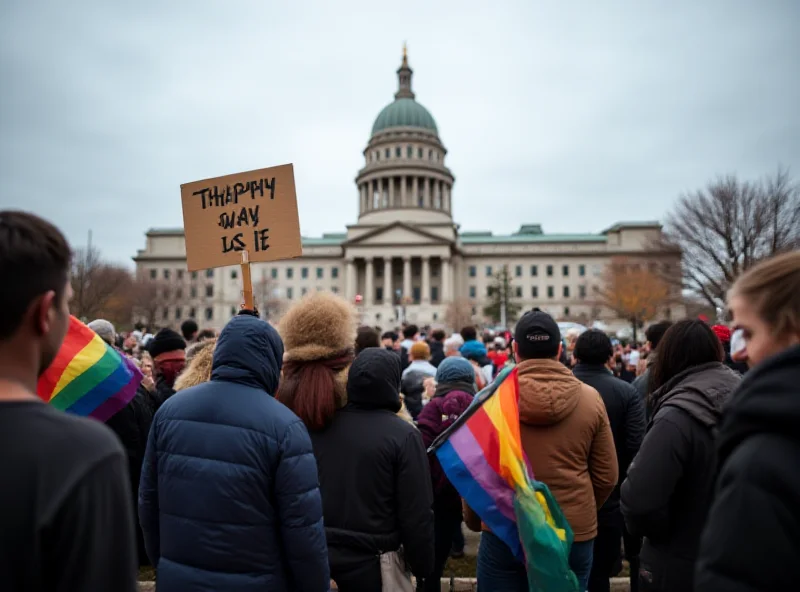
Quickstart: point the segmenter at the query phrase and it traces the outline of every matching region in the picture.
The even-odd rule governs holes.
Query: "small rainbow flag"
[[[568,559],[573,537],[571,529],[553,496],[545,484],[535,480],[521,442],[518,405],[519,399],[518,369],[514,367],[501,373],[496,381],[478,393],[471,407],[430,446],[429,453],[435,453],[447,477],[465,501],[491,531],[508,545],[516,557],[527,566],[530,591],[573,592],[578,590],[577,579],[569,567]]]
[[[37,389],[39,397],[58,409],[81,416],[90,416],[102,421],[107,420],[132,400],[143,377],[136,365],[105,342],[88,327],[75,318],[71,316],[68,332],[55,359],[39,379]]]

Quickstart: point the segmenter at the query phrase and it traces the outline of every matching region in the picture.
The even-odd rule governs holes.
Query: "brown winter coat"
[[[597,511],[611,494],[618,481],[618,465],[614,442],[604,403],[596,390],[578,380],[566,367],[556,360],[537,359],[523,361],[518,365],[520,397],[519,406],[522,444],[531,464],[535,478],[549,487],[571,527],[577,542],[590,540],[597,536]]]

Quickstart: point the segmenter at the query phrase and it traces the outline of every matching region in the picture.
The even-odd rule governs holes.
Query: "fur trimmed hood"
[[[215,348],[215,341],[209,341],[195,345],[203,347],[197,347],[192,353],[191,360],[176,380],[174,387],[175,391],[178,392],[209,381],[211,377],[213,355]]]
[[[330,293],[319,292],[310,294],[289,309],[280,322],[278,331],[284,343],[285,352],[284,360],[302,362],[329,358],[354,347],[357,323],[356,310],[343,299]]]

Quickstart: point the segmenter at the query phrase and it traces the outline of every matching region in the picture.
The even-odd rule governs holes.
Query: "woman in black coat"
[[[793,590],[798,588],[797,568],[800,563],[800,300],[800,252],[793,252],[761,263],[742,275],[731,290],[728,300],[736,328],[744,332],[745,350],[736,354],[751,367],[732,399],[720,426],[717,446],[719,470],[714,500],[701,542],[695,579],[695,590],[703,592]]]
[[[310,432],[318,467],[331,575],[341,592],[381,592],[380,554],[399,550],[402,546],[407,565],[418,578],[426,577],[433,570],[434,548],[432,490],[428,461],[422,439],[416,428],[396,415],[401,407],[399,394],[400,370],[395,353],[378,348],[367,348],[355,360],[348,372],[346,405],[337,411],[327,428]]]
[[[724,405],[740,381],[739,375],[723,365],[723,346],[707,324],[697,320],[683,320],[668,329],[657,350],[657,358],[651,377],[651,403],[653,415],[641,447],[629,468],[627,478],[621,488],[621,509],[628,530],[633,536],[644,536],[639,576],[640,591],[681,592],[692,590],[694,567],[701,533],[711,502],[713,488],[714,434]]]

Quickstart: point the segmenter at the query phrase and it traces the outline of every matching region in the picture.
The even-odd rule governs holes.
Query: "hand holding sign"
[[[279,166],[199,181],[181,185],[187,264],[189,271],[241,264],[243,273],[243,288],[246,308],[253,308],[249,263],[295,258],[302,255],[302,248],[292,163]]]

